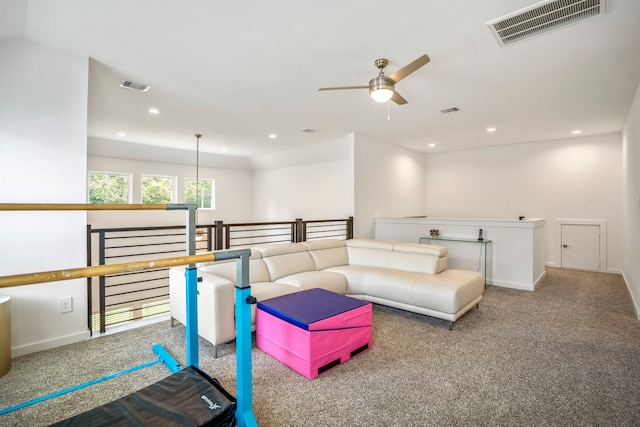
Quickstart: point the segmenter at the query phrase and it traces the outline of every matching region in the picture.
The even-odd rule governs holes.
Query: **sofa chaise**
[[[371,302],[447,320],[451,329],[455,321],[481,301],[484,290],[484,276],[477,272],[447,268],[447,247],[366,239],[325,239],[296,243],[271,244],[252,247],[249,263],[249,278],[252,295],[259,301],[312,288],[321,288]],[[198,325],[199,335],[213,344],[217,356],[217,346],[235,339],[234,301],[235,297],[236,265],[235,260],[198,264]],[[170,268],[170,313],[172,319],[184,324],[186,320],[185,297],[185,267]],[[252,326],[255,331],[255,304],[252,308]]]

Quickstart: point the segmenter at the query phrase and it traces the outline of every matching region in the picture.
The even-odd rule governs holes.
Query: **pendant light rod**
[[[198,206],[200,200],[199,193],[199,144],[200,138],[203,136],[200,134],[195,134],[196,140],[197,138],[196,145],[196,206]],[[197,216],[196,218],[196,226],[197,224]],[[196,212],[197,214],[197,209]]]

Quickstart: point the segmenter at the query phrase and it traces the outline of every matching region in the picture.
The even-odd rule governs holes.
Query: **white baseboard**
[[[635,300],[634,295],[631,289],[630,283],[623,271],[622,270],[620,274],[621,274],[625,283],[628,292],[631,298],[636,318],[640,321],[640,307],[638,303],[639,302]]]
[[[58,337],[53,339],[11,348],[11,354],[12,358],[45,350],[82,341],[85,340],[90,339],[90,334],[88,330],[86,331],[80,332],[62,337]]]
[[[519,283],[500,281],[496,281],[494,278],[491,282],[491,285],[495,286],[508,288],[520,290],[533,291],[535,286],[531,284]]]

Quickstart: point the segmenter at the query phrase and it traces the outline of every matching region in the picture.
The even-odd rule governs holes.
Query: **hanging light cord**
[[[195,134],[196,138],[197,138],[196,145],[196,206],[198,207],[200,202],[199,191],[199,141],[202,135],[200,134]],[[196,208],[196,226],[198,223],[198,211]]]

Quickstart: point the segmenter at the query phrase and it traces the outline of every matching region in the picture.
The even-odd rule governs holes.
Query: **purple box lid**
[[[313,323],[354,309],[369,304],[368,302],[360,300],[333,292],[320,288],[315,288],[307,290],[285,295],[258,302],[257,307],[266,312],[278,317],[303,329],[309,330],[309,325]]]

